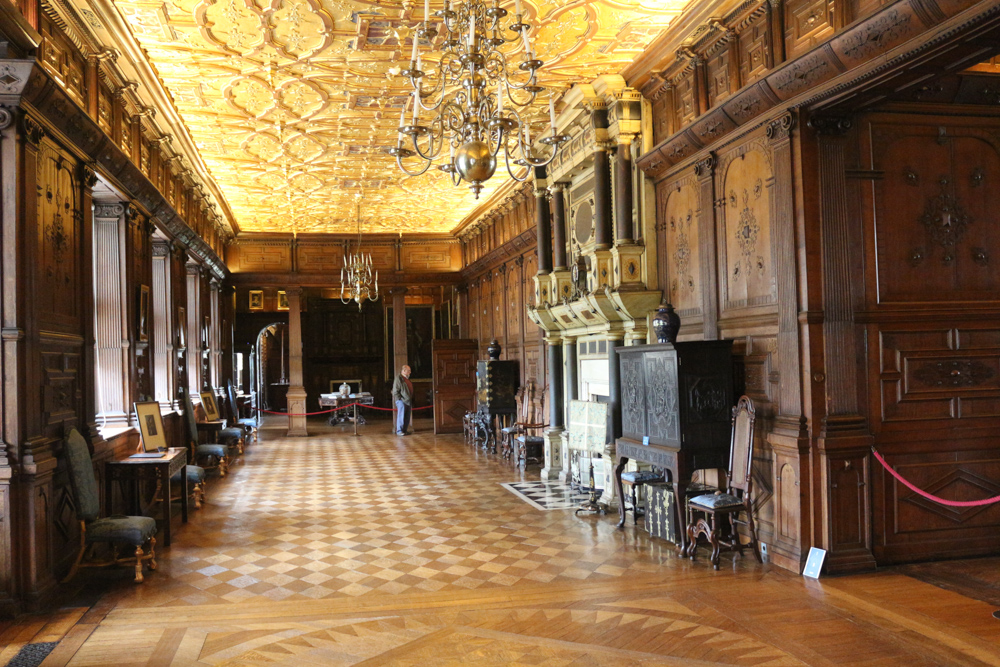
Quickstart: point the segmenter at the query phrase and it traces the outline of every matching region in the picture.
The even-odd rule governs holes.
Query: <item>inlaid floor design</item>
[[[575,509],[588,500],[590,496],[589,492],[573,489],[571,485],[557,482],[525,481],[526,482],[504,483],[500,485],[534,508],[542,511]]]
[[[991,617],[993,606],[895,572],[811,581],[748,559],[736,563],[724,556],[722,571],[714,572],[702,553],[697,561],[676,558],[672,544],[648,538],[639,525],[616,531],[615,518],[538,510],[500,486],[519,475],[513,468],[464,445],[460,436],[433,437],[425,423],[409,438],[390,437],[387,423],[372,422],[358,438],[310,423],[318,437],[291,439],[267,428],[229,477],[211,484],[208,504],[186,525],[176,524],[173,547],[159,551],[160,568],[137,587],[125,571],[89,571],[75,583],[87,590],[108,589],[91,600],[81,596],[54,613],[0,624],[0,666],[27,643],[59,642],[43,665],[421,665],[946,665],[1000,665],[1000,623]]]

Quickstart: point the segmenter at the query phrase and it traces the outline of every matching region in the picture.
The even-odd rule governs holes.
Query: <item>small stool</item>
[[[631,487],[631,496],[633,516],[633,523],[638,524],[638,518],[641,514],[638,505],[638,500],[637,487],[645,484],[663,482],[665,477],[660,473],[652,471],[629,471],[622,473],[621,478],[623,483],[628,483]],[[625,499],[623,498],[619,501],[624,503]]]

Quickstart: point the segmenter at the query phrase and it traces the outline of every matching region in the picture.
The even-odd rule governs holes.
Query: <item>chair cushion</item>
[[[254,418],[242,418],[237,421],[237,423],[244,426],[248,426],[256,428],[257,426],[257,420]]]
[[[138,516],[115,516],[94,521],[88,524],[86,530],[87,542],[109,542],[124,543],[139,547],[156,533],[156,522],[152,517]]]
[[[228,448],[226,445],[218,444],[201,444],[196,447],[196,456],[212,456],[222,458],[228,455]]]
[[[189,482],[202,483],[205,479],[205,471],[202,467],[194,465],[186,465],[183,471],[179,471],[171,477],[171,482],[177,483],[181,483],[181,476],[182,472],[185,473]]]
[[[711,509],[719,509],[743,506],[743,501],[735,496],[723,493],[721,494],[705,494],[694,497],[688,500],[688,505],[694,505]]]
[[[242,428],[236,427],[230,427],[219,430],[219,436],[221,440],[238,440],[242,437],[244,432]]]
[[[631,484],[643,484],[663,481],[663,476],[651,471],[629,471],[623,473],[621,476],[623,482],[628,482]]]

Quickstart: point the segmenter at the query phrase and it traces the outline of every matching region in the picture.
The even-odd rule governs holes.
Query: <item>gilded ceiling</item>
[[[385,150],[395,144],[400,110],[409,91],[409,82],[394,74],[409,61],[412,30],[423,17],[422,3],[409,1],[298,0],[114,0],[116,6],[164,84],[243,232],[342,232],[356,229],[355,202],[360,192],[365,232],[451,232],[504,182],[506,173],[499,169],[477,202],[465,185],[452,186],[446,174],[433,170],[414,178],[405,177]],[[538,27],[532,34],[533,47],[546,65],[539,73],[539,83],[564,89],[602,74],[619,72],[676,17],[688,0],[525,0],[526,21]],[[425,69],[435,63],[434,47],[423,45]],[[548,118],[540,97],[535,117],[540,129]],[[443,0],[431,0],[431,12],[443,8]]]

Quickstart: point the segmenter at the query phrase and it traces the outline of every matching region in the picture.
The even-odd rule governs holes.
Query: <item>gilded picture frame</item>
[[[164,452],[168,449],[165,431],[163,426],[159,402],[154,401],[138,402],[133,403],[140,432],[142,447],[145,452]]]
[[[287,294],[285,290],[279,290],[277,293],[277,310],[282,310],[286,311],[289,310],[289,304]]]
[[[212,391],[203,391],[199,393],[207,421],[218,421],[220,417],[215,395]]]
[[[249,298],[248,309],[252,311],[264,310],[264,290],[249,290]]]

